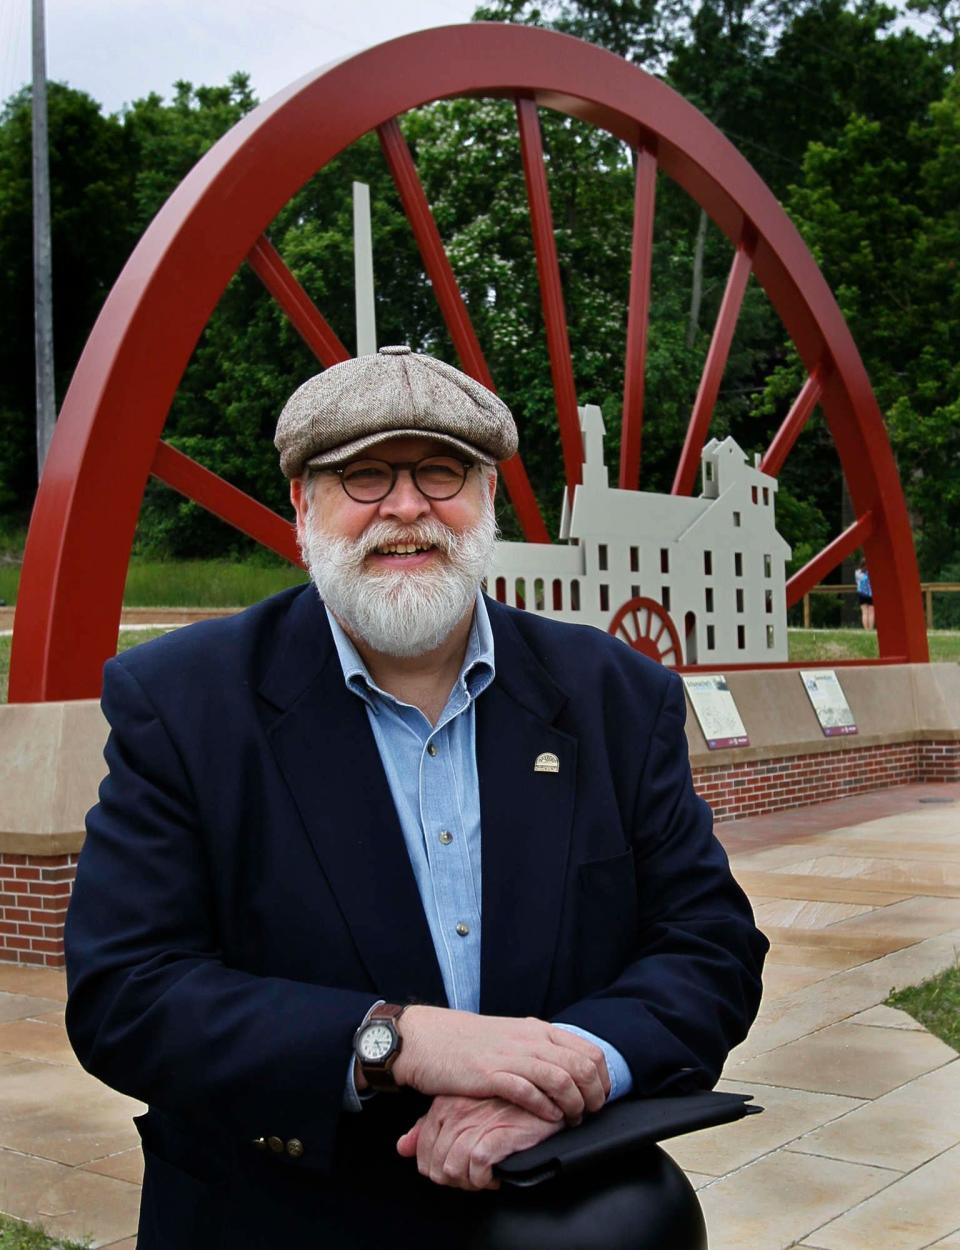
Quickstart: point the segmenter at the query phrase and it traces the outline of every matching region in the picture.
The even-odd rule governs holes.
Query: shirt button
[[[451,832],[444,830],[439,835],[439,840],[441,844],[446,845],[450,844],[453,840],[453,835]]]
[[[435,744],[431,742],[427,747],[427,752],[431,757],[435,757],[438,753],[438,749]]]
[[[462,937],[469,935],[470,930],[468,925],[463,922],[459,922],[456,926],[455,930],[457,934]]]

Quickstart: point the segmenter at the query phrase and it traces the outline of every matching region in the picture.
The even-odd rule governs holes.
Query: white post
[[[371,221],[369,185],[353,181],[354,264],[355,270],[355,293],[357,348],[357,356],[375,354],[377,350],[376,335]]]

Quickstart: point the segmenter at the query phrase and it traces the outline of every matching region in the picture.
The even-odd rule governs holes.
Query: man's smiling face
[[[441,500],[429,499],[416,486],[409,470],[399,472],[393,489],[379,502],[359,502],[348,495],[337,473],[319,471],[308,489],[298,480],[291,482],[291,496],[297,515],[298,535],[307,565],[322,597],[348,631],[388,655],[419,655],[436,647],[471,610],[476,591],[491,559],[495,533],[493,506],[496,476],[482,467],[472,467],[456,496]],[[380,442],[355,459],[411,464],[430,456],[451,457],[450,446],[433,438],[404,436]]]
[[[495,478],[476,466],[469,470],[462,488],[453,498],[442,500],[428,499],[415,485],[409,472],[400,472],[393,488],[385,498],[375,503],[358,502],[348,495],[336,474],[320,472],[313,483],[308,506],[301,481],[291,482],[291,498],[297,513],[298,527],[303,527],[309,511],[312,524],[330,536],[350,540],[360,540],[368,531],[384,540],[365,558],[369,569],[405,567],[411,569],[427,566],[441,554],[434,548],[411,554],[384,551],[392,539],[396,545],[417,545],[418,530],[429,529],[429,521],[437,521],[456,535],[473,528],[480,519],[495,488]],[[391,464],[415,462],[432,455],[463,458],[445,443],[427,438],[400,437],[386,440],[364,451],[356,460],[380,460]]]

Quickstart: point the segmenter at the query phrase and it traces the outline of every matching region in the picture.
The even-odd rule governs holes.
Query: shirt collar
[[[493,635],[486,606],[482,594],[478,591],[463,660],[453,691],[461,689],[469,701],[476,699],[494,678],[495,672]],[[378,714],[377,697],[397,703],[396,698],[376,685],[352,641],[326,605],[324,605],[346,686],[353,693],[362,699],[373,712]]]

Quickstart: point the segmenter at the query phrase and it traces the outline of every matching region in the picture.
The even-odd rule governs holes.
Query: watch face
[[[394,1031],[386,1024],[376,1022],[365,1029],[359,1038],[358,1051],[362,1060],[366,1062],[374,1062],[384,1059],[392,1049],[394,1044]]]

